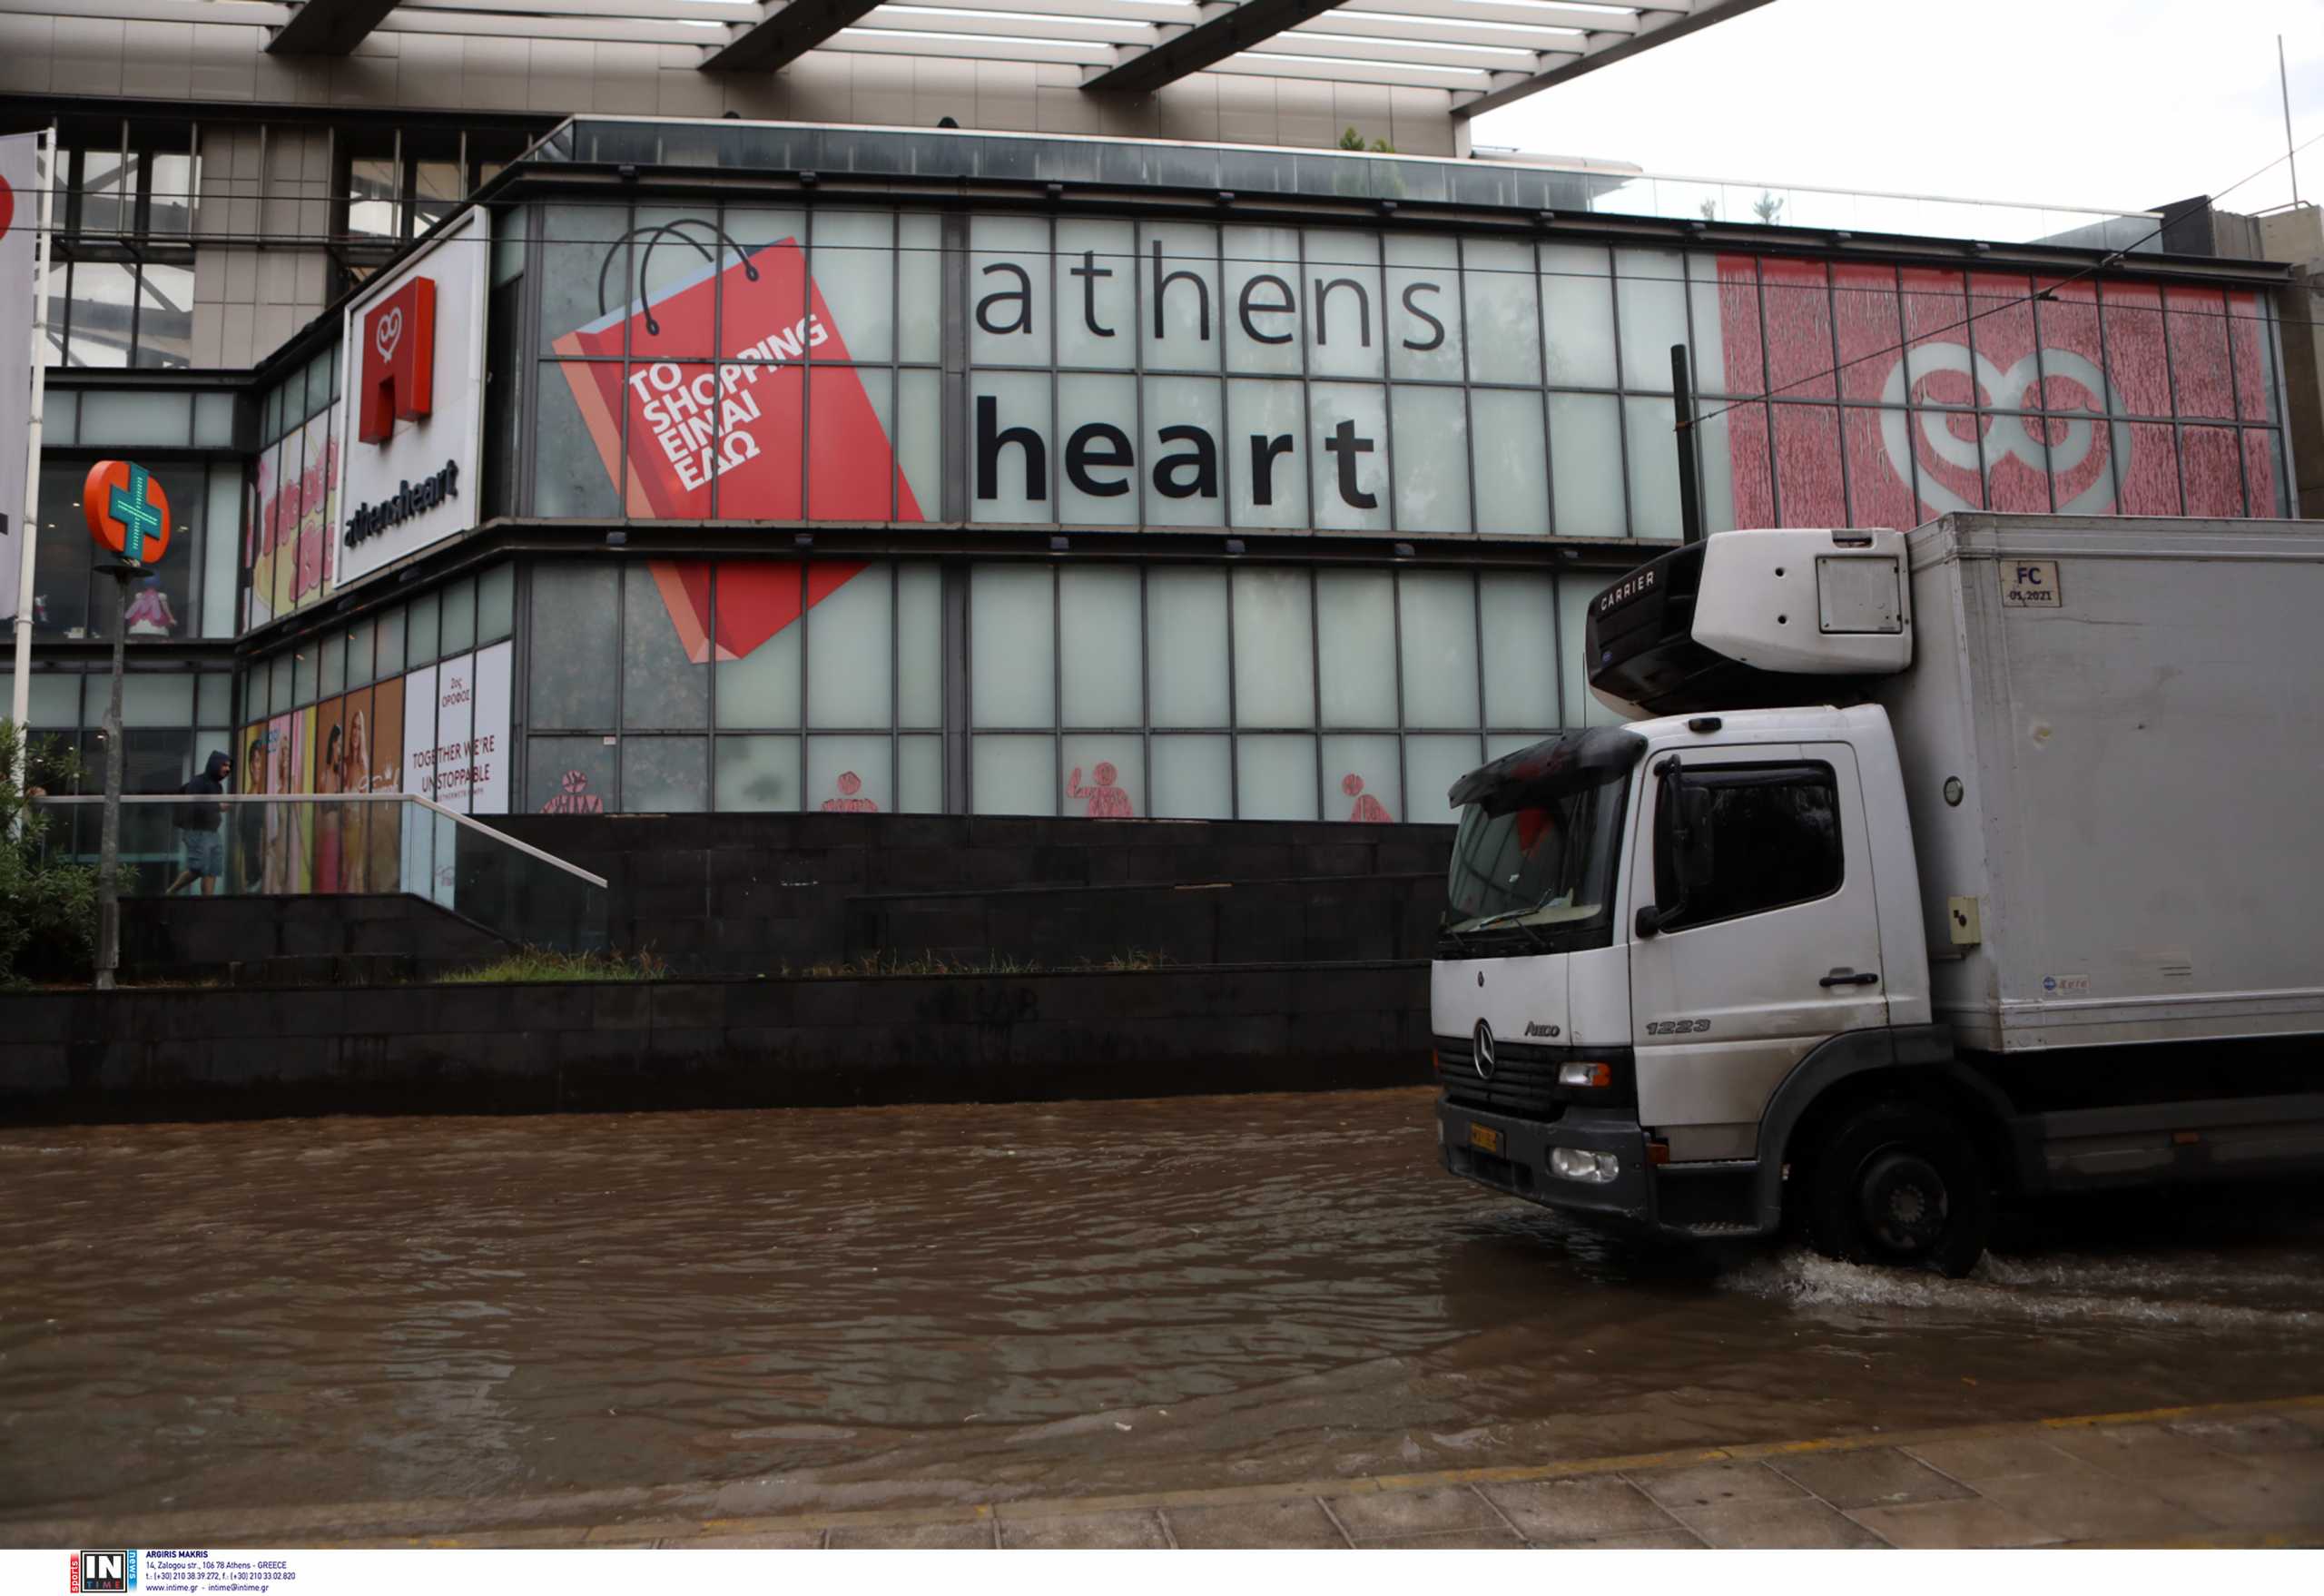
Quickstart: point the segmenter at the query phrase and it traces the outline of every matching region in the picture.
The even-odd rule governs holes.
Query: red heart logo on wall
[[[716,596],[716,658],[730,660],[743,659],[867,567],[864,562],[816,561],[806,566],[803,593],[801,562],[786,560],[727,562],[722,568]],[[711,657],[711,565],[705,561],[653,561],[648,565],[672,622],[692,662],[707,663]]]

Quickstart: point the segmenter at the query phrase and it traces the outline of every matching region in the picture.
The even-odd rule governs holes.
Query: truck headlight
[[[1609,1153],[1597,1153],[1577,1148],[1557,1148],[1551,1152],[1549,1165],[1551,1173],[1561,1177],[1594,1184],[1610,1183],[1617,1177],[1620,1167],[1618,1156]]]
[[[1610,1086],[1612,1079],[1611,1066],[1602,1062],[1574,1061],[1560,1064],[1557,1079],[1561,1087],[1603,1089]]]

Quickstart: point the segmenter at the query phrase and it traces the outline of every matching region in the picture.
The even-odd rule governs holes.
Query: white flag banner
[[[37,188],[37,133],[0,137],[0,517],[5,517],[5,534],[0,536],[0,622],[16,615],[25,507],[27,457],[33,363],[32,337],[35,309],[35,245],[40,207]]]

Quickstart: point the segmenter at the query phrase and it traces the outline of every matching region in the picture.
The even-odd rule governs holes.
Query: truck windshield
[[[1441,931],[1457,954],[1498,951],[1504,939],[1537,951],[1566,951],[1610,944],[1610,912],[1628,772],[1608,772],[1604,779],[1556,794],[1542,794],[1502,813],[1489,813],[1488,803],[1471,803],[1462,813],[1448,877],[1448,907]]]

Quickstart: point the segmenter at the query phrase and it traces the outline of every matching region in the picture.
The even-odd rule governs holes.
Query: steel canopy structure
[[[1078,66],[1084,90],[1097,95],[1147,94],[1199,72],[1444,90],[1455,116],[1472,116],[1765,5],[1768,0],[1657,0],[1627,5],[1572,0],[89,0],[72,8],[77,17],[252,29],[276,57],[349,55],[375,33],[698,47],[703,72],[772,72],[813,51]],[[54,0],[0,0],[0,12],[53,15]]]

